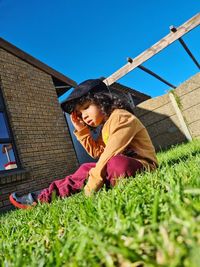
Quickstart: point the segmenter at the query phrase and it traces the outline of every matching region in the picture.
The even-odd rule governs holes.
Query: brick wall
[[[137,117],[141,120],[146,127],[155,146],[157,151],[161,149],[165,149],[172,145],[184,142],[186,139],[180,123],[174,108],[172,104],[168,94],[148,100],[138,105],[135,109],[135,113]],[[191,135],[194,138],[200,137],[200,74],[198,73],[182,84],[173,91],[179,107],[187,125]]]
[[[1,88],[7,108],[8,117],[10,122],[22,167],[26,171],[10,175],[6,174],[4,175],[0,174],[0,210],[8,209],[9,205],[8,196],[10,192],[17,191],[23,193],[47,187],[55,178],[62,178],[76,169],[78,164],[66,123],[62,112],[58,102],[56,92],[51,76],[1,49],[0,50],[0,70]]]
[[[200,138],[200,73],[198,73],[198,74],[192,77],[187,81],[185,82],[176,89],[175,92],[179,99],[180,103],[180,107],[183,115],[185,119],[186,123],[193,138]]]

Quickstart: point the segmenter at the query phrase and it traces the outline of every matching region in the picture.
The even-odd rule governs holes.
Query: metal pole
[[[183,40],[184,39],[180,38],[178,40],[181,44],[190,57],[196,65],[198,68],[199,69],[200,69],[200,65],[192,53],[189,49],[186,44]],[[171,32],[175,32],[177,31],[176,27],[172,26],[170,26],[170,30]]]
[[[152,71],[141,65],[137,67],[144,71],[153,76],[164,83],[175,89],[177,87],[168,82],[158,75]],[[127,58],[127,61],[130,63],[134,62],[133,61],[133,59],[131,58]]]
[[[166,84],[175,89],[177,87],[168,82],[158,75],[145,67],[141,65],[137,67],[144,71],[153,76],[162,82]]]

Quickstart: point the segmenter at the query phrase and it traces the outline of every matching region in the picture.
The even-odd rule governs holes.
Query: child
[[[93,79],[85,81],[77,86],[67,99],[62,105],[64,111],[71,114],[70,117],[75,129],[74,134],[85,149],[93,158],[98,158],[97,163],[88,163],[82,164],[74,174],[68,176],[63,179],[52,182],[48,188],[43,190],[38,194],[34,193],[30,193],[21,197],[14,193],[10,195],[10,200],[12,204],[19,208],[29,208],[37,204],[38,201],[42,203],[46,202],[50,203],[52,199],[52,194],[62,197],[66,197],[78,192],[83,189],[86,196],[90,196],[93,192],[97,192],[104,184],[107,186],[114,186],[118,180],[124,177],[135,176],[136,172],[147,170],[154,170],[157,166],[157,161],[155,151],[147,131],[143,125],[134,115],[132,109],[127,102],[122,100],[119,96],[112,95],[105,83],[99,79]],[[91,129],[99,126],[103,125],[101,133],[97,140],[92,139]]]

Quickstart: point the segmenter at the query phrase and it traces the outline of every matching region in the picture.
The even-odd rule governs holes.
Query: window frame
[[[9,119],[7,112],[5,103],[1,87],[1,84],[0,87],[0,112],[4,114],[3,115],[5,123],[8,133],[9,138],[0,138],[0,144],[6,144],[4,143],[12,144],[12,148],[14,153],[16,165],[18,167],[10,170],[0,170],[0,175],[2,174],[11,172],[16,171],[22,169],[21,162],[20,164],[18,153],[17,151],[15,142],[13,132],[12,134],[12,129],[10,124]]]

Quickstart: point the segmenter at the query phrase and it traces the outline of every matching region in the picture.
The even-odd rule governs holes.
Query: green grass
[[[160,165],[159,169],[152,173],[139,174],[135,179],[125,180],[111,190],[103,190],[88,199],[81,193],[62,200],[58,199],[51,204],[40,205],[31,210],[16,210],[0,216],[0,266],[71,266],[110,266],[132,267],[137,266],[187,266],[194,267],[200,266],[200,144],[200,140],[196,140],[190,143],[181,145],[164,152],[158,154]]]

